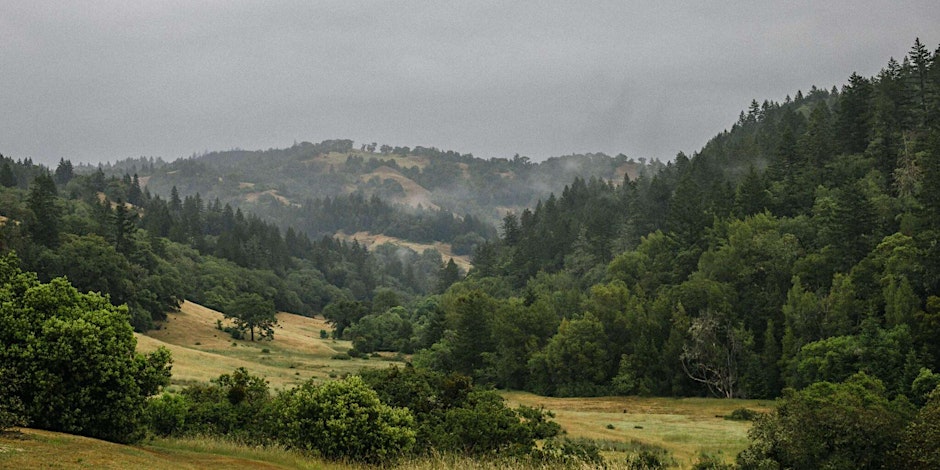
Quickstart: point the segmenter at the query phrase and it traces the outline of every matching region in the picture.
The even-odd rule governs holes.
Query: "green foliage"
[[[554,416],[545,410],[526,407],[510,409],[496,392],[488,390],[475,390],[469,377],[453,374],[447,375],[410,367],[402,368],[393,367],[385,370],[363,371],[363,379],[376,390],[383,402],[399,407],[406,407],[414,413],[419,451],[453,452],[470,455],[538,455],[535,440],[556,437],[561,428],[549,419]]]
[[[259,339],[273,339],[274,332],[273,328],[277,323],[276,314],[273,302],[255,293],[244,293],[231,300],[225,311],[226,318],[232,318],[240,330],[248,329],[250,333],[250,340],[255,342],[255,330],[258,329]]]
[[[26,225],[26,230],[35,242],[46,247],[53,247],[58,244],[59,232],[59,222],[61,210],[56,201],[57,189],[51,175],[43,171],[31,182],[29,195],[27,201],[28,207],[32,214]]]
[[[940,468],[940,387],[936,387],[930,394],[926,403],[904,430],[902,438],[896,453],[898,468],[909,469],[929,469]]]
[[[703,454],[693,463],[692,470],[732,470],[736,467],[732,464],[726,463],[717,457],[711,455]]]
[[[572,396],[596,395],[604,391],[597,385],[603,382],[608,371],[604,327],[593,315],[586,315],[583,319],[563,320],[558,329],[558,333],[553,337],[542,351],[533,355],[529,363],[531,378],[530,386],[534,387],[537,392],[549,395]]]
[[[333,326],[333,330],[332,334],[335,339],[342,339],[347,328],[360,320],[368,313],[368,309],[359,301],[341,300],[340,301],[331,303],[323,310],[323,314],[326,319]]]
[[[352,338],[354,347],[358,352],[369,353],[376,351],[401,351],[407,353],[413,352],[413,326],[407,317],[407,311],[401,307],[395,307],[376,315],[369,315],[364,317],[347,330],[347,335]]]
[[[18,390],[21,385],[22,379],[19,375],[14,375],[13,370],[5,367],[0,367],[0,433],[1,433],[12,427],[21,426],[25,426],[27,422],[24,416],[24,407],[22,401],[19,396]]]
[[[34,274],[20,272],[15,255],[8,255],[0,259],[0,362],[17,377],[10,394],[3,400],[7,406],[22,404],[24,417],[30,426],[85,435],[120,442],[133,441],[140,436],[141,419],[146,398],[168,383],[170,356],[168,350],[162,348],[146,356],[138,354],[126,307],[115,307],[97,293],[81,294],[64,279],[58,278],[47,284],[39,283]]]
[[[589,440],[575,440],[566,438],[560,439],[555,438],[546,440],[540,449],[536,452],[533,461],[555,468],[603,468],[605,464],[604,458],[601,454],[599,447]]]
[[[408,409],[394,408],[382,403],[377,394],[358,377],[354,376],[346,379],[328,382],[318,385],[310,382],[278,395],[274,405],[275,420],[278,424],[277,435],[289,446],[311,451],[330,459],[345,459],[375,463],[387,461],[409,453],[415,442],[414,417]]]
[[[904,426],[910,412],[905,401],[889,402],[882,382],[863,374],[858,374],[841,383],[817,382],[800,391],[787,390],[775,411],[759,418],[750,432],[751,445],[738,456],[738,463],[741,468],[794,468],[870,469],[891,467],[891,453],[901,440]]]
[[[659,470],[669,468],[674,466],[673,460],[665,449],[653,448],[643,448],[630,454],[627,458],[625,463],[626,468],[630,470]]]

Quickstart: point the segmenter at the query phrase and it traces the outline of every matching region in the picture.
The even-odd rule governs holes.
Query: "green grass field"
[[[626,458],[638,449],[665,449],[679,468],[689,468],[703,452],[729,462],[746,446],[749,422],[724,420],[724,416],[739,408],[767,411],[774,403],[765,401],[688,398],[684,399],[629,397],[565,398],[543,397],[529,393],[511,391],[502,393],[511,405],[542,406],[554,412],[567,437],[591,440],[601,447],[611,469],[624,468]],[[217,329],[217,321],[224,320],[221,313],[187,302],[158,329],[137,337],[139,351],[150,351],[160,346],[169,348],[173,355],[173,376],[171,388],[206,382],[242,366],[255,375],[265,376],[274,389],[290,387],[310,379],[327,380],[367,368],[384,367],[401,362],[392,355],[367,359],[335,359],[351,347],[351,342],[321,338],[321,330],[331,331],[323,320],[281,313],[273,341],[232,340],[228,334]],[[82,437],[34,430],[24,430],[20,433],[0,433],[0,468],[88,468],[153,469],[174,468],[350,469],[361,467],[323,462],[290,451],[244,447],[213,439],[153,439],[134,446],[124,446]],[[510,462],[476,462],[448,455],[401,462],[399,468],[435,469],[456,468],[486,469],[526,467]]]

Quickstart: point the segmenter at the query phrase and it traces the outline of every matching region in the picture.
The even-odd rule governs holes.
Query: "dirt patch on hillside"
[[[381,234],[373,234],[369,232],[362,231],[350,235],[340,232],[335,235],[339,238],[344,239],[349,241],[356,240],[362,245],[369,249],[388,243],[398,246],[405,247],[420,253],[428,249],[433,249],[439,252],[445,262],[449,259],[453,259],[460,269],[467,273],[472,266],[469,256],[463,255],[454,255],[450,244],[441,242],[436,242],[428,244],[413,242]]]
[[[304,163],[311,164],[321,164],[325,169],[332,165],[336,169],[345,168],[345,162],[350,156],[361,157],[365,161],[369,161],[377,159],[386,161],[391,160],[395,161],[398,166],[402,168],[410,168],[415,167],[422,169],[428,166],[430,160],[426,157],[411,155],[405,156],[365,152],[356,150],[351,152],[344,153],[336,152],[331,152],[327,154],[321,154],[305,160]]]
[[[299,207],[300,205],[292,202],[287,198],[279,194],[277,190],[268,190],[261,192],[255,192],[249,193],[244,196],[245,200],[248,202],[254,203],[258,201],[261,196],[267,195],[272,197],[282,204],[282,205]]]
[[[373,172],[361,175],[359,179],[362,182],[366,182],[374,178],[378,178],[382,181],[390,179],[399,183],[402,187],[405,193],[405,198],[397,198],[397,202],[413,207],[421,206],[425,208],[430,208],[435,210],[439,210],[439,206],[431,202],[431,193],[426,189],[407,177],[403,175],[398,171],[388,166],[382,166],[375,169]]]
[[[628,163],[623,164],[615,169],[615,174],[618,180],[614,182],[620,185],[623,181],[625,176],[629,177],[629,180],[633,181],[637,179],[639,175],[638,166],[636,163]]]

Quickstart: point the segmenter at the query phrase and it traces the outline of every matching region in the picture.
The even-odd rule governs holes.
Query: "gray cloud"
[[[932,50],[940,40],[940,11],[932,1],[730,2],[591,2],[576,6],[560,2],[230,1],[77,2],[0,0],[0,153],[51,163],[62,157],[92,162],[144,155],[171,159],[208,149],[284,147],[296,140],[350,138],[362,142],[433,146],[489,157],[522,154],[538,159],[574,152],[602,151],[640,157],[671,158],[677,151],[693,152],[736,119],[752,98],[777,100],[815,84],[824,88],[843,83],[853,71],[874,76],[890,56],[901,58],[918,35]]]

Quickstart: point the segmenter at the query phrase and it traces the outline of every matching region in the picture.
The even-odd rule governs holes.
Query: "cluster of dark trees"
[[[387,202],[375,194],[368,198],[361,191],[352,194],[305,201],[300,207],[286,206],[272,198],[261,204],[269,218],[296,230],[314,237],[331,236],[341,231],[350,234],[363,231],[390,236],[421,243],[440,241],[452,244],[456,255],[468,255],[478,245],[496,236],[495,227],[470,214],[458,218],[448,210],[419,209],[411,210]]]

